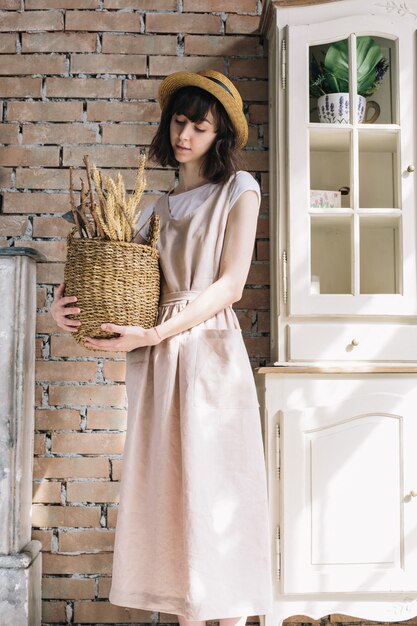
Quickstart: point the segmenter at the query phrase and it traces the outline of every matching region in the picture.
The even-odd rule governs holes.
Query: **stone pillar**
[[[0,554],[0,625],[5,626],[41,626],[41,542],[31,539],[31,519],[34,429],[34,388],[36,297],[36,261],[43,257],[29,248],[2,248],[0,252],[0,301],[1,305],[0,328]]]

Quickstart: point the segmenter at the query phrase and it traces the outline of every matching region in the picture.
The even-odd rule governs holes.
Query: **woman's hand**
[[[58,326],[62,329],[73,333],[77,332],[78,328],[82,321],[66,318],[70,314],[77,314],[81,312],[81,309],[77,307],[68,307],[67,305],[77,301],[77,296],[64,296],[65,287],[65,283],[63,282],[55,289],[53,302],[51,308],[51,314]]]
[[[153,328],[148,329],[138,326],[122,326],[110,323],[101,324],[101,329],[109,332],[120,333],[119,337],[108,339],[97,339],[90,337],[85,337],[85,346],[107,351],[113,351],[117,352],[122,351],[129,352],[137,348],[159,344],[161,340]]]

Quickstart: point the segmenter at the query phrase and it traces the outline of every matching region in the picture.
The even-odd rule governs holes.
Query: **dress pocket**
[[[127,365],[139,364],[145,362],[149,357],[150,346],[143,346],[145,347],[140,347],[130,351],[126,353],[126,361]]]
[[[148,365],[150,357],[150,346],[145,346],[133,350],[126,353],[126,390],[128,403],[129,407],[137,407],[149,397],[150,389],[148,382]]]
[[[198,407],[218,409],[239,409],[258,408],[259,406],[253,374],[249,359],[240,329],[201,329],[198,334],[193,388],[194,392],[194,406]]]

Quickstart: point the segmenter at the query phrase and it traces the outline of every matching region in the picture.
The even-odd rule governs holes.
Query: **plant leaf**
[[[383,57],[380,47],[371,36],[359,36],[357,39],[357,92],[362,95],[369,95],[376,90],[377,73],[376,67]],[[349,63],[348,40],[346,39],[341,41],[333,42],[329,47],[325,56],[323,68],[326,74],[326,82],[330,91],[339,92],[349,92]]]
[[[333,75],[335,84],[339,87],[342,85],[349,85],[349,68],[348,45],[347,39],[341,41],[335,42],[330,45],[325,56],[324,63],[325,68]],[[338,88],[334,90],[340,93],[341,89]]]
[[[67,221],[77,226],[79,230],[80,236],[83,236],[83,231],[85,236],[85,237],[89,238],[88,230],[85,219],[77,206],[76,208],[69,211],[62,216]],[[76,221],[77,218],[78,224]]]
[[[382,58],[382,53],[378,44],[370,37],[364,36],[357,38],[357,89],[358,93],[369,90],[372,85],[374,84],[376,76],[376,66]]]
[[[71,210],[61,216],[67,221],[75,225],[74,215],[73,214],[72,210]]]

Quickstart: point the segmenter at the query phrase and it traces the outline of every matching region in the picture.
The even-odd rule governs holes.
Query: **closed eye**
[[[183,125],[185,124],[185,120],[180,120],[176,118],[175,121],[175,123],[179,125]],[[194,129],[201,133],[206,132],[206,129],[202,129],[195,126]]]

